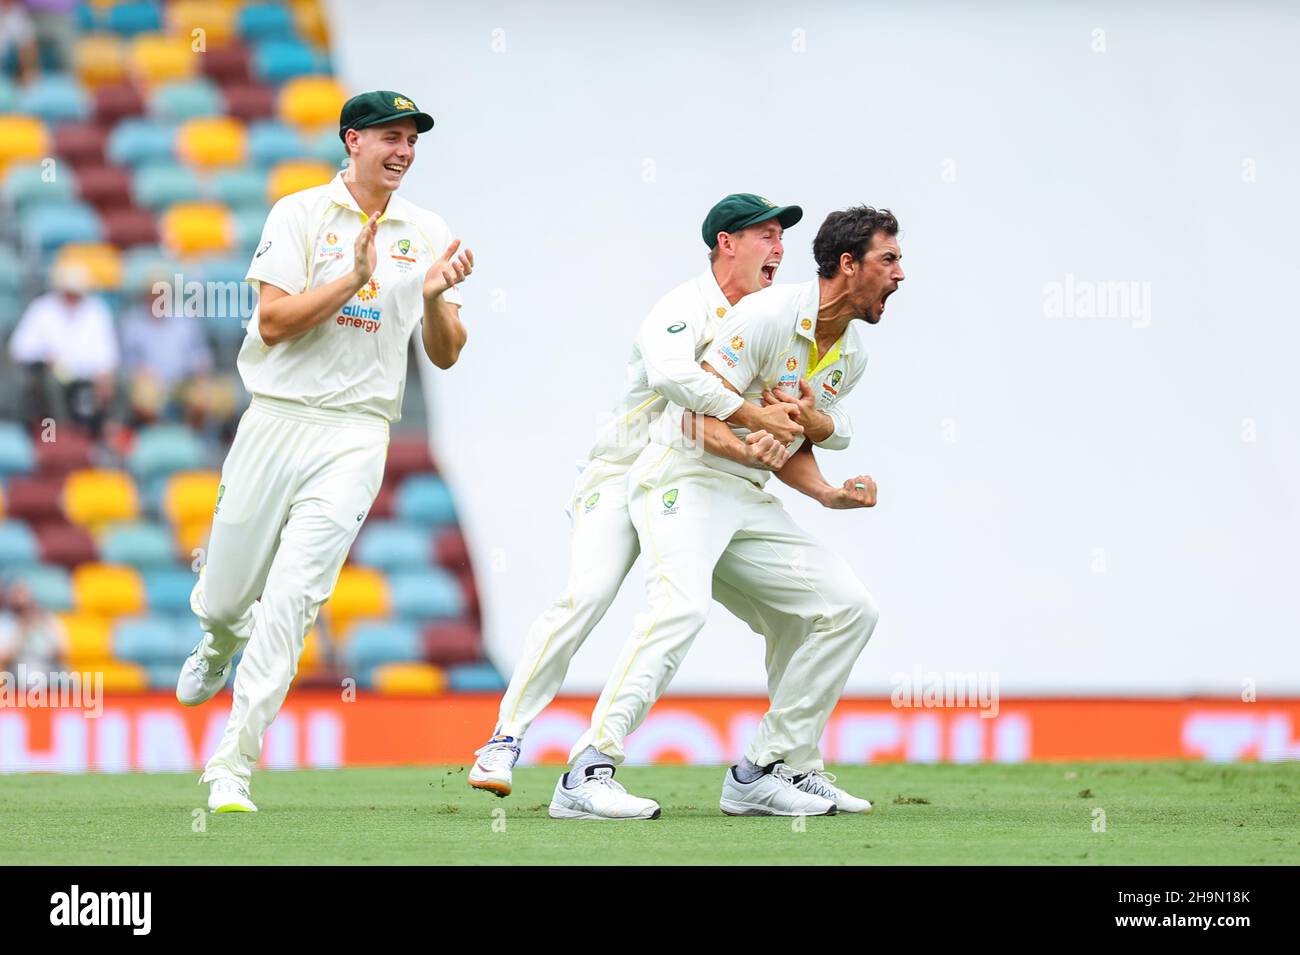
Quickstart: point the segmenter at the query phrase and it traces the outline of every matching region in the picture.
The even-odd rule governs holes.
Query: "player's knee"
[[[864,640],[870,637],[879,619],[879,609],[871,595],[860,583],[855,583],[842,587],[837,595],[835,617],[842,621],[846,630]]]
[[[241,602],[230,598],[203,586],[202,582],[196,585],[191,594],[191,609],[203,624],[206,630],[218,629],[233,630],[239,628],[250,608]]]

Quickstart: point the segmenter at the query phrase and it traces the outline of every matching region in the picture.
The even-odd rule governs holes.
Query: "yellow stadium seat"
[[[75,567],[72,574],[72,586],[75,606],[84,613],[89,613],[116,616],[141,613],[145,608],[145,593],[142,577],[135,568],[125,565],[98,563],[87,563]]]
[[[342,108],[348,97],[346,90],[331,76],[304,76],[289,80],[280,91],[278,102],[278,111],[282,120],[302,130],[314,131],[324,127],[336,125]]]
[[[300,672],[304,670],[317,668],[325,659],[325,655],[323,651],[323,640],[317,628],[313,628],[308,634],[305,640],[303,652],[299,661]]]
[[[68,666],[74,670],[94,669],[102,662],[111,659],[112,631],[110,618],[96,614],[74,613],[66,613],[57,615],[67,637],[68,655]]]
[[[284,196],[299,191],[328,183],[333,177],[336,171],[335,167],[328,163],[309,160],[288,160],[277,164],[272,170],[268,179],[267,202],[273,204]]]
[[[6,515],[5,498],[3,486],[0,486],[0,519],[3,519]]]
[[[220,473],[213,471],[189,471],[172,474],[164,491],[163,510],[169,521],[176,527],[201,524],[206,529],[211,522],[220,484]]]
[[[324,608],[331,625],[337,626],[361,617],[380,618],[388,616],[390,609],[390,596],[387,580],[381,572],[371,568],[346,565],[340,573],[332,596]]]
[[[171,32],[193,39],[195,29],[202,29],[205,44],[221,43],[229,39],[234,31],[236,8],[230,4],[214,0],[178,0],[168,4],[166,10],[167,22]]]
[[[175,533],[175,540],[178,554],[184,562],[192,562],[195,558],[195,550],[206,549],[211,527],[210,510],[209,517],[199,520],[187,521],[176,526]]]
[[[160,231],[163,243],[172,254],[179,256],[188,256],[229,250],[233,245],[235,228],[229,208],[217,203],[196,202],[192,203],[178,203],[168,208],[160,219]]]
[[[131,72],[139,82],[152,85],[188,78],[198,72],[199,62],[197,58],[204,54],[193,52],[190,35],[140,34],[131,41],[129,59]]]
[[[373,678],[374,688],[383,694],[428,696],[441,693],[446,687],[446,675],[440,667],[426,662],[397,662],[379,665],[375,668]]]
[[[122,80],[126,75],[126,50],[121,38],[114,34],[99,33],[82,36],[75,45],[73,59],[74,72],[84,86],[94,88],[108,83]]]
[[[47,131],[41,121],[33,117],[17,114],[0,115],[0,177],[9,165],[20,162],[35,162],[51,154],[50,141]]]
[[[139,503],[135,483],[129,474],[119,471],[92,468],[76,470],[69,474],[63,490],[63,512],[70,522],[83,527],[96,528],[108,522],[134,520],[139,514]]]
[[[293,0],[292,5],[296,29],[304,39],[326,49],[331,45],[327,19],[319,3],[314,0]]]
[[[117,661],[111,661],[96,669],[103,674],[103,688],[105,695],[120,693],[139,692],[148,689],[148,674],[141,665]]]
[[[115,291],[120,289],[123,269],[121,252],[114,245],[103,243],[76,243],[63,246],[56,257],[53,270],[57,271],[62,265],[76,265],[82,268],[89,277],[93,289],[99,291]]]
[[[194,118],[184,123],[178,131],[177,150],[181,159],[192,165],[205,168],[236,165],[243,162],[246,154],[246,130],[242,123],[228,116]]]

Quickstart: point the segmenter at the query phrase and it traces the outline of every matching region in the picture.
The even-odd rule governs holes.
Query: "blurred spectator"
[[[78,0],[26,0],[26,7],[30,11],[38,44],[50,53],[56,70],[66,71],[71,69],[76,37],[76,26],[74,18]]]
[[[0,614],[0,671],[16,673],[18,664],[25,665],[28,674],[38,673],[47,674],[62,668],[66,657],[66,638],[61,625],[54,615],[37,605],[31,590],[25,583],[15,582],[9,588],[6,608]]]
[[[46,400],[38,402],[44,410],[35,416],[52,412],[56,419],[66,418],[88,429],[96,439],[101,436],[105,418],[113,402],[119,354],[110,311],[100,298],[86,294],[89,279],[84,269],[72,264],[56,269],[51,282],[55,290],[38,297],[29,304],[12,335],[9,346],[12,359],[27,370],[32,383]]]
[[[7,74],[18,76],[24,84],[34,79],[39,73],[39,53],[34,25],[27,11],[18,0],[0,0],[0,70]]]
[[[121,316],[122,368],[126,376],[132,415],[138,422],[152,422],[164,417],[174,417],[179,410],[193,426],[201,426],[209,411],[214,390],[211,379],[212,355],[197,318],[174,309],[164,309],[164,297],[151,291]]]

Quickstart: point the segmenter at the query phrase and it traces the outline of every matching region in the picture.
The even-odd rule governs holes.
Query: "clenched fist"
[[[750,466],[776,471],[780,469],[788,460],[790,453],[787,447],[766,431],[749,432],[745,440],[746,444],[745,448]]]
[[[822,503],[828,508],[837,509],[849,509],[875,506],[877,502],[877,485],[871,477],[866,475],[860,475],[845,481],[841,487],[830,489]]]

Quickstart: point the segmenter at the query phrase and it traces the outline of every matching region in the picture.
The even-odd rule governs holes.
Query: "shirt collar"
[[[367,213],[360,209],[356,201],[343,180],[344,172],[340,170],[327,186],[326,194],[331,201],[363,216],[368,217]],[[415,206],[394,193],[390,197],[387,207],[379,219],[380,223],[390,220],[397,221],[414,221],[413,211]]]
[[[814,279],[807,283],[796,299],[797,312],[796,325],[796,335],[815,345],[815,337],[818,313],[820,305],[820,279]],[[840,340],[840,355],[846,355],[859,351],[861,344],[858,329],[855,320],[850,322]]]
[[[698,277],[697,283],[709,309],[710,318],[721,319],[729,312],[732,306],[718,284],[711,267]]]

